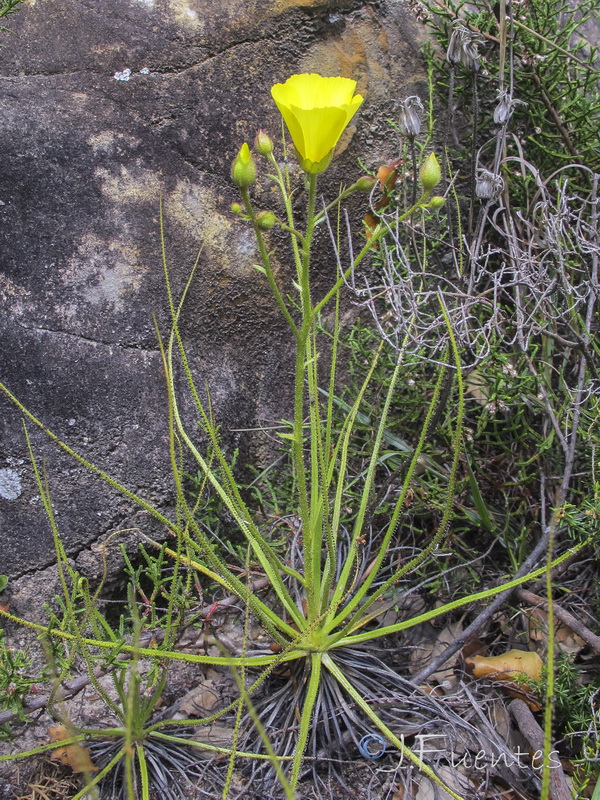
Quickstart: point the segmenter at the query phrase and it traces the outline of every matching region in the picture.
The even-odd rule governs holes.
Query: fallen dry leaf
[[[457,769],[445,766],[438,766],[435,770],[436,775],[451,789],[461,795],[466,792],[470,792],[473,788],[472,784],[464,774]],[[439,786],[435,784],[428,777],[423,777],[420,781],[415,800],[451,800],[451,795]]]
[[[474,656],[466,659],[467,666],[472,667],[473,675],[477,678],[493,675],[495,680],[514,680],[516,673],[523,673],[532,679],[537,681],[541,680],[542,670],[542,660],[536,652],[512,649],[498,656]]]
[[[465,665],[476,679],[486,677],[501,683],[510,696],[517,697],[525,701],[532,711],[538,711],[541,707],[538,700],[531,693],[531,688],[527,679],[541,681],[543,663],[539,655],[532,651],[524,651],[512,649],[501,655],[488,657],[480,656],[475,656],[465,659]]]
[[[437,634],[429,652],[422,653],[426,658],[426,663],[434,659],[446,650],[462,632],[463,628],[461,622],[455,622],[447,625],[435,633]],[[448,659],[442,668],[428,676],[428,681],[434,681],[440,684],[450,681],[455,681],[454,668],[461,654],[457,653]]]
[[[208,670],[206,674],[205,680],[199,682],[195,688],[186,694],[179,704],[179,711],[189,717],[193,716],[204,717],[211,715],[215,710],[222,699],[223,677],[220,673],[214,670]]]
[[[565,653],[571,656],[578,655],[586,646],[586,642],[566,625],[559,620],[555,620],[555,644]],[[541,644],[545,647],[547,643],[548,635],[548,614],[544,609],[538,608],[531,608],[526,610],[529,626],[529,631],[530,639]]]
[[[411,630],[418,634],[411,645],[409,669],[412,675],[416,675],[434,659],[448,648],[463,631],[462,624],[458,622],[446,625],[440,629],[429,622],[425,622]],[[457,652],[454,656],[450,657],[440,669],[428,677],[428,681],[444,684],[448,681],[455,682],[454,668],[461,655]],[[421,613],[419,608],[416,613]]]
[[[48,731],[50,736],[50,742],[57,742],[66,739],[71,737],[65,725],[60,724],[58,725],[49,727]]]
[[[64,745],[51,752],[50,757],[51,760],[57,761],[63,765],[71,767],[73,773],[87,773],[99,771],[92,761],[89,750],[77,743],[72,744]],[[65,725],[60,724],[49,728],[50,742],[59,742],[71,738],[71,735]]]
[[[227,748],[231,748],[234,736],[234,729],[218,723],[214,723],[209,726],[202,726],[194,736],[196,741],[216,747]],[[223,753],[216,754],[213,750],[197,750],[197,755],[202,758],[214,758],[221,761],[227,755]]]

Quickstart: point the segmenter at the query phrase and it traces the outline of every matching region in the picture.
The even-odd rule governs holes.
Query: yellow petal
[[[303,157],[313,162],[318,162],[333,150],[347,123],[347,115],[345,109],[332,107],[324,108],[316,108],[307,110],[292,106],[288,115],[292,123],[291,127],[286,119],[294,144]],[[297,141],[293,131],[296,131]]]
[[[275,84],[272,88],[272,94],[276,104],[294,105],[305,109],[321,107],[346,105],[352,102],[356,85],[354,80],[342,77],[324,77],[314,73],[293,75],[284,84]],[[363,97],[357,95],[361,103]]]

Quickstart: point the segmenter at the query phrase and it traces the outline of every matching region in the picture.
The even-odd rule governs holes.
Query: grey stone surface
[[[234,431],[290,415],[289,338],[259,274],[251,266],[258,258],[251,235],[228,211],[236,195],[229,178],[230,163],[243,140],[252,141],[259,126],[277,136],[281,124],[269,94],[270,85],[295,72],[311,71],[355,77],[367,100],[342,145],[331,172],[331,187],[358,175],[357,156],[372,165],[395,153],[387,121],[398,99],[413,91],[423,75],[418,52],[425,35],[404,4],[391,0],[376,3],[275,0],[32,0],[12,17],[0,51],[0,378],[41,421],[83,455],[168,512],[173,496],[167,448],[165,391],[153,320],[166,332],[168,315],[160,255],[159,198],[163,199],[167,249],[175,288],[180,291],[200,247],[200,266],[181,325],[199,385],[209,384],[216,413],[230,447],[241,446],[243,458],[257,456],[258,440]],[[19,414],[7,399],[0,398],[0,572],[16,576],[47,567],[53,560],[53,541],[32,472]],[[120,528],[149,523],[123,498],[49,443],[42,433],[32,435],[35,453],[45,464],[58,525],[70,555],[83,554],[94,541]],[[325,257],[317,269],[330,276],[334,263]],[[265,180],[257,189],[269,203]]]

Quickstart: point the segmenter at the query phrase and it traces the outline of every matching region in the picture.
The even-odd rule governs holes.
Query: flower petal
[[[347,114],[345,109],[332,107],[307,109],[293,107],[289,110],[294,119],[294,125],[300,129],[302,138],[302,146],[298,146],[291,128],[290,129],[295,146],[305,159],[315,162],[321,161],[329,152],[333,150],[346,125]]]
[[[277,104],[292,105],[306,109],[350,104],[352,100],[356,86],[355,80],[342,77],[324,77],[314,73],[293,75],[283,84],[275,84],[272,88],[272,96]]]

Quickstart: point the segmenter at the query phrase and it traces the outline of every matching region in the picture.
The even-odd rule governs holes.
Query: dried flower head
[[[501,176],[483,168],[478,170],[476,178],[475,193],[478,198],[485,200],[491,200],[499,197],[504,187],[504,182]]]
[[[493,114],[493,118],[496,125],[504,125],[510,118],[516,105],[520,103],[523,104],[522,101],[513,99],[511,94],[505,91],[498,90],[497,95],[498,102]]]
[[[399,128],[402,135],[410,139],[414,139],[420,134],[421,128],[421,119],[424,114],[424,107],[421,99],[417,96],[413,95],[408,97],[400,103],[399,124]]]
[[[463,25],[460,20],[456,20],[454,24],[454,29],[451,36],[447,51],[447,59],[450,64],[455,64],[460,63],[468,70],[474,72],[478,72],[480,67],[478,48],[483,42],[483,37]]]

